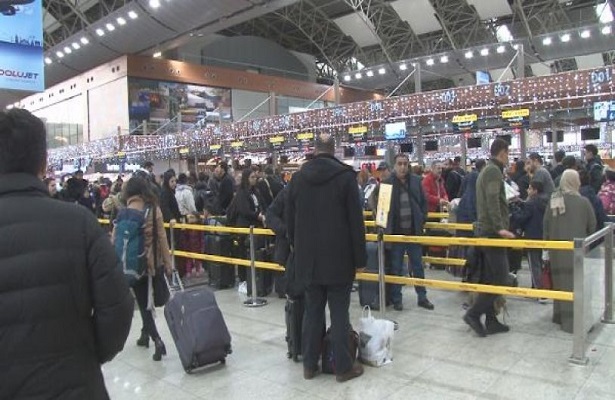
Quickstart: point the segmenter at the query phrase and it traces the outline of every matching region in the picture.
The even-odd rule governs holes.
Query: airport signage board
[[[27,91],[31,92],[44,90],[44,67],[42,13],[42,0],[0,0],[0,89],[7,89]]]

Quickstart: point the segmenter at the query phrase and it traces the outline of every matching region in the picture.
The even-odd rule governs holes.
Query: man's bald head
[[[317,136],[315,143],[315,154],[324,154],[335,155],[335,141],[334,136],[329,134],[324,133]]]

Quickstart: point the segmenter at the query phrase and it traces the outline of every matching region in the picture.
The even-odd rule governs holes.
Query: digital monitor
[[[377,155],[377,151],[376,146],[365,146],[365,152],[364,150],[365,156],[375,156]]]
[[[387,123],[385,126],[385,140],[398,140],[406,138],[407,131],[406,122],[396,122],[394,123]]]
[[[468,138],[467,141],[467,148],[480,148],[482,145],[482,139],[479,137],[476,137],[472,138]]]
[[[560,130],[556,131],[556,139],[558,143],[563,142],[564,140],[564,131]],[[549,131],[547,131],[545,132],[546,142],[548,143],[552,143],[553,141],[553,132]]]
[[[504,140],[510,145],[512,144],[512,136],[510,135],[500,135],[496,137]]]
[[[355,156],[355,149],[354,147],[350,147],[346,146],[348,147],[344,147],[344,158],[350,158]]]
[[[476,71],[476,81],[477,85],[485,84],[489,84],[490,82],[490,76],[489,72],[485,71]]]
[[[594,120],[597,122],[602,122],[615,121],[615,101],[604,101],[600,102],[594,102]]]
[[[429,140],[424,142],[424,150],[427,151],[437,151],[438,149],[438,141],[436,140]]]
[[[600,139],[600,128],[594,127],[590,128],[582,128],[581,131],[581,139],[582,141],[591,140],[596,140]]]
[[[413,151],[413,144],[411,143],[404,143],[400,144],[400,152],[403,153],[412,153]]]

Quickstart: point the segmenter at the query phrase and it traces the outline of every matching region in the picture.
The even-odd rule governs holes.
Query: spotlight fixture
[[[126,24],[126,20],[122,17],[118,17],[116,20],[119,25],[122,26]]]
[[[159,7],[160,7],[160,1],[158,0],[149,0],[149,6],[155,9]]]
[[[545,37],[544,39],[543,37],[542,44],[546,46],[553,44],[552,43],[552,38],[550,37]]]
[[[163,54],[159,51],[158,51],[154,53],[153,56],[155,58],[160,58],[162,55]]]
[[[100,28],[96,29],[96,31],[97,35],[102,37],[103,36],[105,35],[105,31],[103,29]]]
[[[465,58],[468,59],[474,58],[473,57],[473,52],[471,51],[467,51],[465,54]]]
[[[89,43],[89,41],[87,37],[82,37],[80,40],[80,42],[84,45],[90,44]]]
[[[138,18],[138,14],[134,11],[132,11],[132,10],[128,12],[128,16],[130,19],[134,19]]]
[[[44,57],[46,58],[44,60],[47,65],[51,64],[52,63],[52,59],[48,57]]]
[[[349,75],[345,75],[344,77],[344,81],[347,82],[349,82],[351,80],[351,76]]]
[[[380,75],[384,75],[386,73],[386,69],[384,68],[380,68],[378,71],[378,72]]]
[[[374,75],[374,74],[372,70],[368,70],[366,73],[366,76],[369,77],[373,77]]]
[[[563,34],[560,38],[561,42],[569,42],[571,38],[570,34],[566,33],[567,34]]]
[[[585,30],[583,30],[580,34],[581,38],[586,39],[591,37],[591,31],[587,29]]]
[[[606,25],[601,29],[601,33],[604,35],[608,35],[611,34],[612,30],[610,25]]]
[[[434,64],[434,59],[432,58],[426,60],[426,65],[431,66],[435,65]]]
[[[362,74],[359,72],[355,74],[355,78],[357,79],[361,79],[362,78]]]
[[[72,52],[71,48],[67,46],[65,46],[64,49],[64,53],[67,54],[71,54]]]
[[[58,51],[57,50],[56,55],[58,58],[63,58],[64,56],[64,54],[60,51]]]
[[[105,25],[108,31],[111,32],[115,30],[115,26],[113,24],[109,23],[108,23]]]
[[[496,50],[498,54],[501,54],[505,52],[506,50],[505,46],[503,45],[499,45],[501,46],[498,46]]]
[[[440,57],[440,63],[447,63],[449,60],[448,56],[444,55]]]
[[[401,64],[399,67],[399,68],[401,71],[405,71],[407,69],[407,65],[405,64]]]
[[[80,49],[80,45],[76,42],[73,42],[72,45],[73,49],[77,50]]]
[[[484,48],[480,50],[481,57],[482,56],[488,56],[489,54],[489,50],[488,48]]]

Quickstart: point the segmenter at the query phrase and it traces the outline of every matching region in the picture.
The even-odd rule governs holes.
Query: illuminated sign
[[[349,134],[354,135],[361,135],[367,133],[368,129],[368,127],[366,126],[359,126],[355,127],[350,127],[348,131]]]
[[[474,131],[477,127],[476,123],[479,117],[475,114],[465,114],[461,115],[454,116],[452,120],[453,126],[453,132],[469,131]]]
[[[478,120],[478,116],[475,114],[467,114],[463,115],[458,115],[454,117],[453,118],[452,123],[457,123],[474,122]]]
[[[44,91],[44,69],[42,13],[43,9],[42,0],[32,0],[6,1],[2,0],[0,4],[0,89],[8,89],[28,91]]]
[[[502,118],[504,119],[508,119],[522,117],[529,117],[530,114],[529,109],[518,109],[514,110],[510,110],[502,111]]]
[[[285,140],[286,139],[282,136],[277,136],[269,138],[269,142],[273,144],[280,144],[284,142]]]
[[[315,139],[314,138],[314,134],[310,132],[306,133],[301,133],[297,134],[297,140],[303,141],[307,141]]]
[[[530,114],[529,109],[517,109],[515,110],[510,110],[502,111],[502,118],[507,122],[508,126],[512,128],[529,127],[529,116]]]
[[[231,147],[236,148],[241,148],[243,146],[244,142],[242,141],[234,141],[236,142],[231,142]]]
[[[190,152],[189,148],[185,147],[184,148],[180,148],[179,151],[180,154],[188,154]]]
[[[221,149],[222,146],[218,144],[219,145],[210,145],[210,150],[217,150]]]

